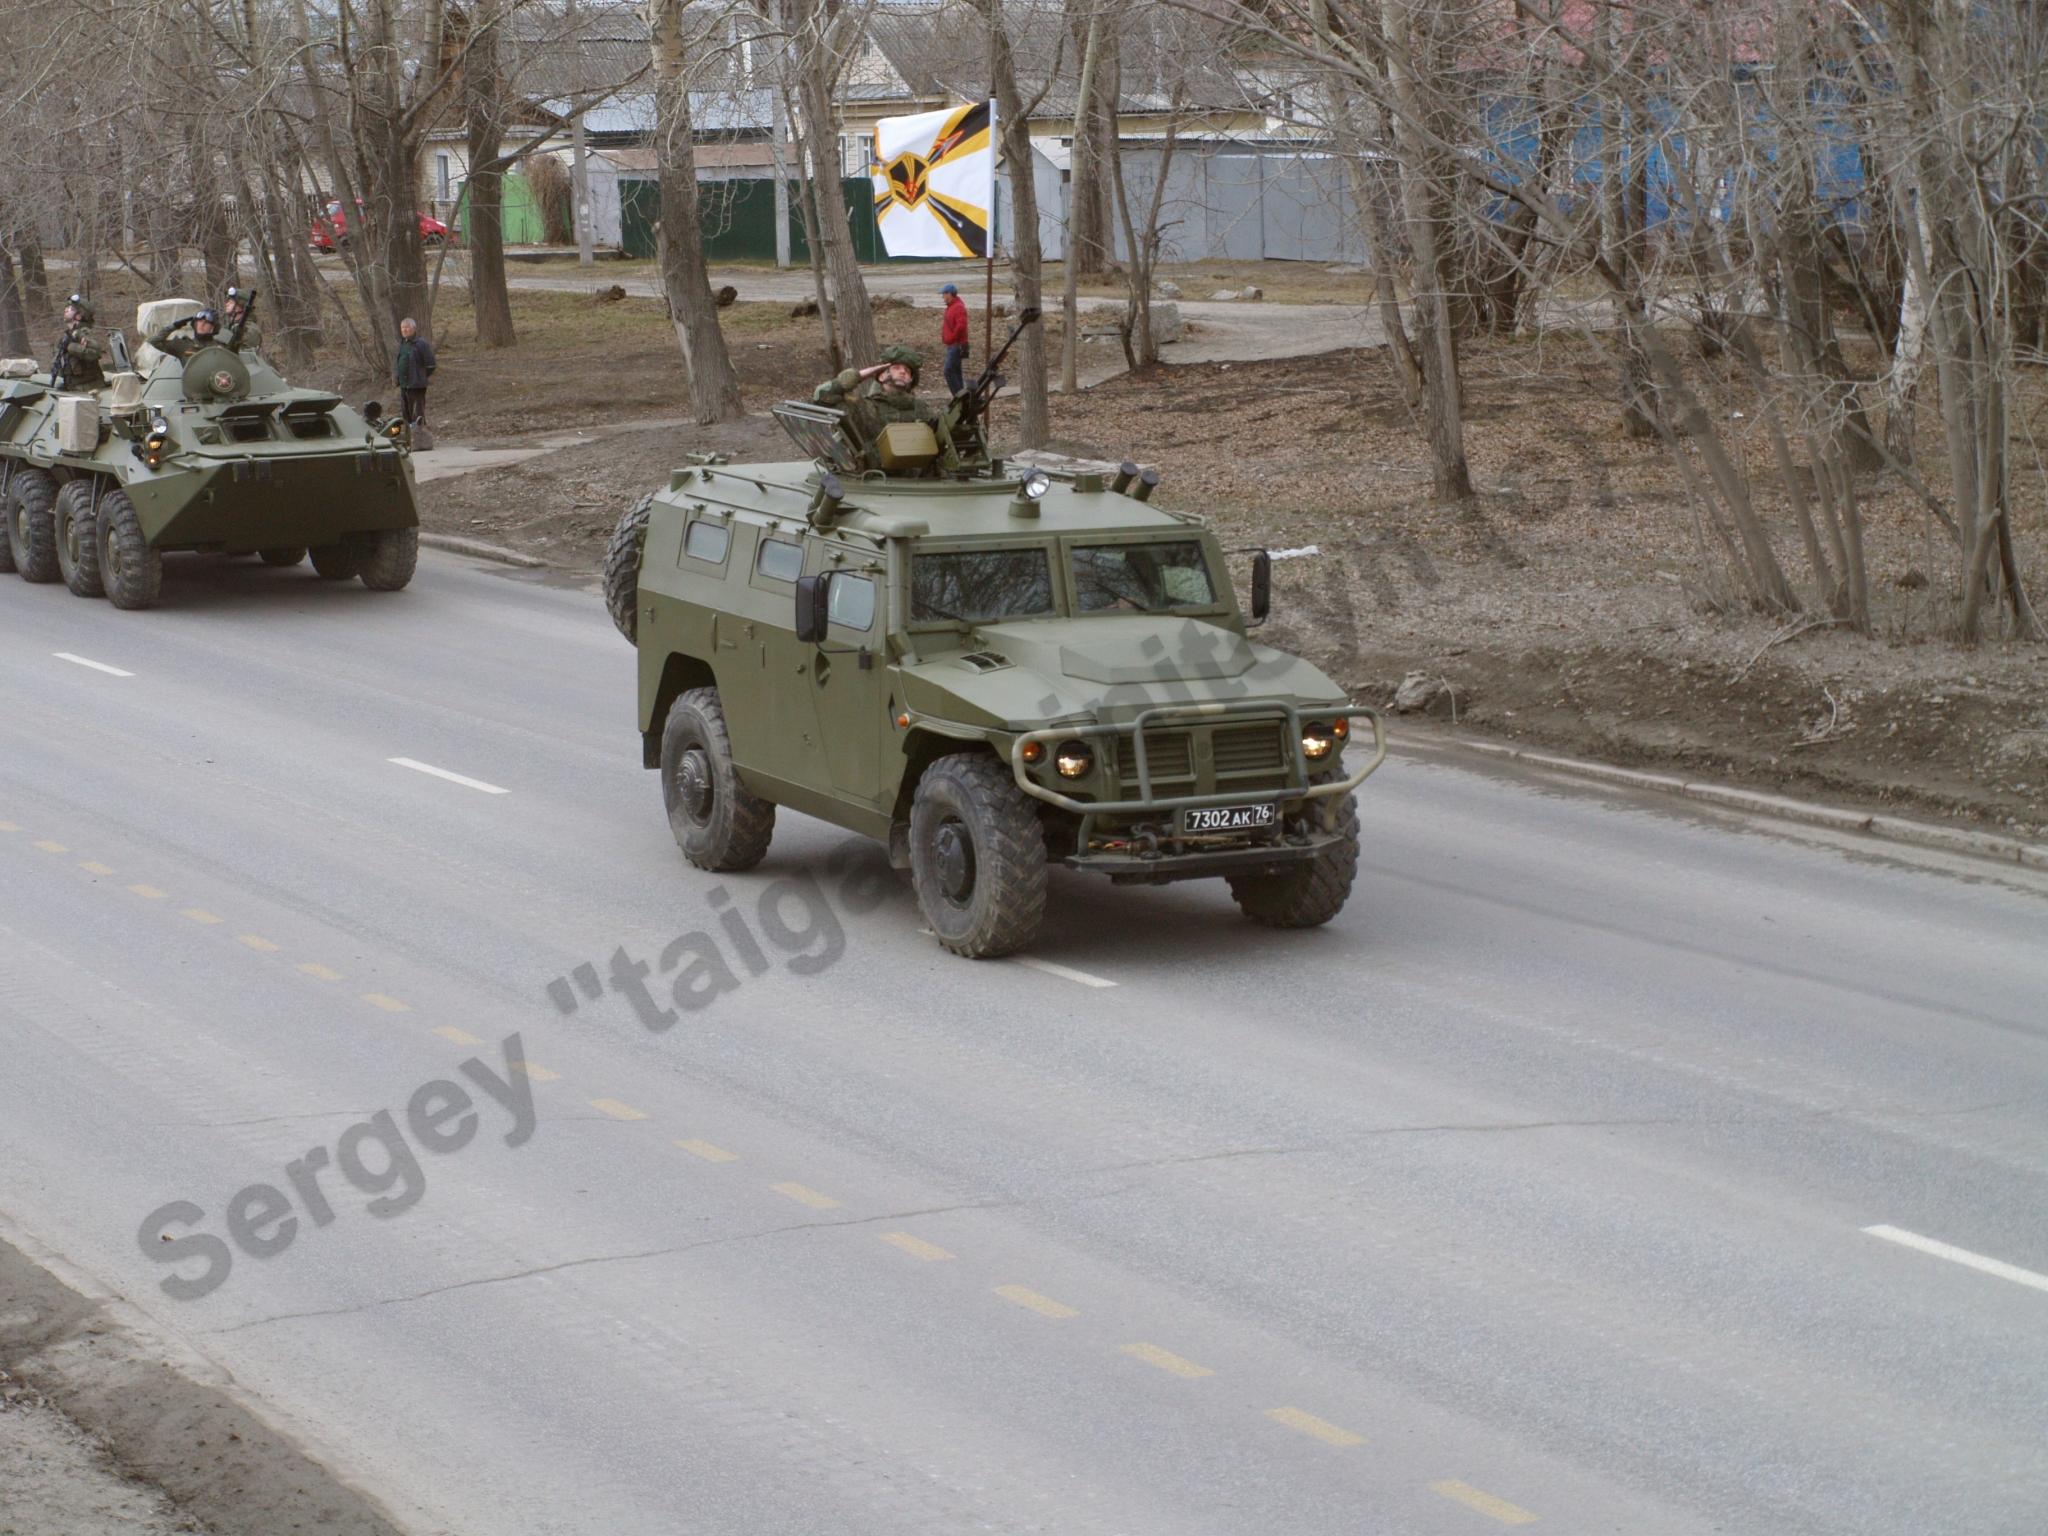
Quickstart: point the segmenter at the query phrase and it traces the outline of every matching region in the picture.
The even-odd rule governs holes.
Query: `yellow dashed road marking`
[[[363,994],[361,1000],[383,1011],[394,1013],[410,1012],[409,1005],[387,995],[374,994]]]
[[[676,1146],[704,1160],[715,1163],[722,1163],[738,1160],[738,1155],[708,1142],[698,1139],[676,1140]]]
[[[903,1232],[893,1232],[882,1235],[882,1240],[917,1258],[927,1261],[950,1260],[956,1256],[948,1251]]]
[[[1078,1310],[1063,1304],[1023,1286],[1014,1284],[994,1287],[995,1294],[1015,1304],[1054,1319],[1065,1319],[1079,1316]]]
[[[451,1025],[438,1027],[433,1030],[434,1033],[459,1045],[472,1046],[482,1043],[479,1038]]]
[[[1362,1437],[1302,1410],[1289,1407],[1270,1409],[1266,1415],[1269,1419],[1335,1446],[1348,1447],[1364,1444]]]
[[[1458,1480],[1445,1480],[1428,1484],[1432,1491],[1505,1524],[1524,1525],[1537,1522],[1538,1517],[1530,1512]]]
[[[626,1121],[636,1121],[648,1118],[646,1114],[618,1100],[609,1098],[600,1098],[589,1101],[592,1107],[611,1117]]]
[[[20,825],[8,821],[0,821],[0,833],[13,833],[21,831]]]
[[[127,887],[128,891],[142,898],[152,900],[162,900],[167,899],[168,893],[160,889],[144,884],[135,884]]]
[[[826,1210],[838,1208],[841,1202],[801,1184],[791,1182],[772,1185],[772,1190],[815,1210]]]
[[[66,845],[50,840],[39,840],[34,845],[43,851],[54,854],[62,854],[70,851]]]
[[[193,908],[183,910],[180,915],[202,925],[217,925],[225,922],[223,918],[204,909]]]
[[[305,962],[296,967],[301,973],[325,982],[334,982],[342,979],[342,974],[316,962]]]
[[[256,951],[263,953],[273,953],[280,949],[278,945],[268,940],[252,934],[238,935],[238,942]]]
[[[89,873],[99,876],[111,876],[116,873],[113,868],[96,861],[82,861],[79,867]]]
[[[1122,1352],[1184,1379],[1197,1379],[1215,1374],[1213,1370],[1195,1363],[1155,1345],[1140,1342],[1122,1346]]]
[[[559,1079],[560,1074],[545,1067],[523,1060],[512,1063],[512,1068],[536,1082],[551,1082]]]

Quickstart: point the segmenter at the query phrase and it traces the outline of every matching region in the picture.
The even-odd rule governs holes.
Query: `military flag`
[[[991,256],[990,231],[994,201],[993,102],[982,102],[924,113],[881,119],[876,124],[874,180],[878,228],[889,257],[952,257],[982,259]]]

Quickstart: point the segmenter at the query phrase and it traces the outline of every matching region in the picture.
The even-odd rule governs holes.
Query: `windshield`
[[[912,561],[912,620],[980,620],[1051,614],[1055,609],[1048,554],[1042,547],[921,554]]]
[[[1074,550],[1075,595],[1078,612],[1126,611],[1159,612],[1192,607],[1211,607],[1217,599],[1200,541],[1183,541],[1081,546]]]

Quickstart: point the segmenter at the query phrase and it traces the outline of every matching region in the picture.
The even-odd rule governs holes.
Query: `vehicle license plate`
[[[1275,823],[1276,806],[1269,801],[1257,804],[1186,809],[1183,813],[1183,829],[1187,834],[1243,830],[1268,827]]]

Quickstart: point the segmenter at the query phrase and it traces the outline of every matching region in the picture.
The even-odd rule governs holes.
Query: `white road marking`
[[[1101,989],[1114,988],[1118,983],[1077,969],[1029,956],[1012,957],[1017,964],[1089,987]]]
[[[462,775],[408,758],[397,757],[386,760],[392,764],[492,795],[504,795],[512,792],[508,789]]]
[[[1866,1234],[1969,1267],[2021,1285],[2048,1292],[2048,1276],[1885,1224],[1877,1224],[1862,1229]]]
[[[70,653],[52,653],[55,658],[112,676],[124,678],[130,678],[136,674]]]

